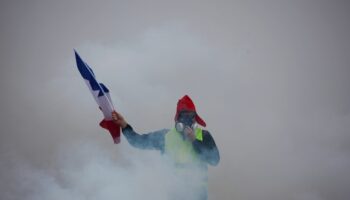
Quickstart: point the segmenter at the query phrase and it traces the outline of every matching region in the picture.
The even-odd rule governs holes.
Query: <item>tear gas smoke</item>
[[[209,199],[232,200],[346,200],[350,199],[350,133],[350,53],[349,1],[332,1],[211,1],[176,1],[168,2],[157,0],[148,2],[118,1],[95,2],[63,1],[1,1],[0,24],[2,33],[0,39],[1,136],[0,141],[0,199],[6,200],[31,199],[165,199],[174,191],[182,191],[176,194],[190,195],[183,183],[162,160],[159,152],[138,150],[131,147],[122,136],[122,145],[113,145],[111,137],[97,125],[102,117],[75,67],[73,49],[75,47],[93,68],[95,73],[110,89],[116,108],[138,132],[143,133],[164,128],[172,128],[177,99],[188,93],[196,104],[199,113],[206,121],[220,151],[221,160],[218,166],[209,168]]]

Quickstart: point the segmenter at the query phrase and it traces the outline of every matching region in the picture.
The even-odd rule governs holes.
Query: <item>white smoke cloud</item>
[[[193,193],[193,189],[198,183],[196,174],[192,174],[191,178],[185,179],[178,174],[175,168],[166,161],[165,158],[154,152],[135,152],[135,150],[128,149],[125,144],[120,147],[115,148],[113,152],[108,152],[95,144],[90,142],[80,142],[77,146],[60,150],[55,156],[57,160],[55,170],[51,169],[41,170],[24,163],[14,161],[8,175],[2,176],[8,180],[7,185],[3,185],[3,189],[2,197],[5,199],[21,199],[25,198],[30,200],[59,199],[123,199],[153,199],[157,200],[166,199],[171,199],[175,196],[181,199],[194,199],[197,194]],[[118,150],[118,160],[114,157]],[[141,157],[136,158],[136,154]]]
[[[171,5],[155,1],[144,8],[136,5],[109,3],[105,5],[83,2],[88,6],[81,10],[81,4],[42,3],[12,4],[1,7],[1,24],[5,35],[1,39],[1,95],[0,199],[119,199],[117,195],[126,199],[164,199],[173,191],[189,192],[181,189],[183,183],[172,176],[171,169],[165,166],[158,152],[136,150],[129,146],[123,137],[121,145],[113,145],[110,136],[97,125],[102,116],[75,68],[73,48],[77,49],[85,61],[91,65],[100,81],[104,82],[111,91],[116,107],[136,130],[142,133],[173,126],[173,120],[177,99],[187,93],[192,97],[197,106],[198,111],[208,124],[208,129],[213,135],[221,153],[221,163],[216,167],[209,168],[209,199],[242,199],[348,200],[350,195],[348,188],[350,178],[349,117],[349,43],[348,4],[344,2],[285,1],[214,3],[186,2],[186,6],[175,3]],[[94,9],[103,6],[102,13]]]

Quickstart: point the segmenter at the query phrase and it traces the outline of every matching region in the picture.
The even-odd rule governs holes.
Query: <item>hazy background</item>
[[[142,199],[166,199],[166,190],[175,186],[166,168],[161,167],[158,152],[137,150],[129,146],[124,137],[120,145],[114,145],[109,134],[97,126],[102,116],[76,68],[73,51],[74,47],[94,70],[98,79],[109,87],[116,107],[139,132],[143,133],[159,129],[172,127],[177,100],[185,94],[189,94],[196,104],[198,112],[207,123],[207,128],[213,135],[221,154],[221,161],[218,166],[209,168],[209,199],[271,200],[350,200],[350,1],[303,0],[225,1],[62,1],[1,1],[0,5],[0,66],[1,109],[0,168],[0,199]],[[163,183],[164,179],[171,179],[169,185]]]

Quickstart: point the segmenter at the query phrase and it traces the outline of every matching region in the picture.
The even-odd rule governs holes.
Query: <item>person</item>
[[[190,169],[194,169],[202,174],[201,183],[198,184],[197,199],[204,200],[208,199],[207,190],[207,173],[208,165],[215,166],[219,163],[220,159],[219,151],[213,138],[209,131],[201,129],[199,126],[206,127],[206,123],[198,114],[196,110],[195,105],[189,96],[185,95],[178,101],[175,116],[175,126],[171,129],[165,129],[145,134],[140,134],[134,131],[131,125],[127,123],[123,116],[120,113],[113,111],[112,116],[113,122],[120,126],[123,134],[131,145],[140,149],[150,149],[159,150],[164,155],[170,158],[176,168],[179,171]]]

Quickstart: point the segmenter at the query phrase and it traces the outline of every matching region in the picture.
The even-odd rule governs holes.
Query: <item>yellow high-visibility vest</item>
[[[182,134],[178,132],[177,132],[175,128],[172,128],[165,136],[165,154],[173,160],[176,165],[193,165],[199,164],[200,161],[197,153],[194,149],[191,141],[184,139]],[[197,128],[195,130],[195,134],[196,140],[203,141],[202,130],[203,129]]]
[[[186,179],[190,178],[191,181],[197,182],[196,185],[197,191],[207,191],[208,185],[207,165],[201,161],[198,154],[194,149],[191,141],[184,139],[182,134],[178,132],[173,127],[165,136],[165,155],[172,160],[175,164],[176,170],[176,174],[181,177],[185,177]],[[196,140],[203,141],[202,129],[196,127],[195,132],[195,136]]]

